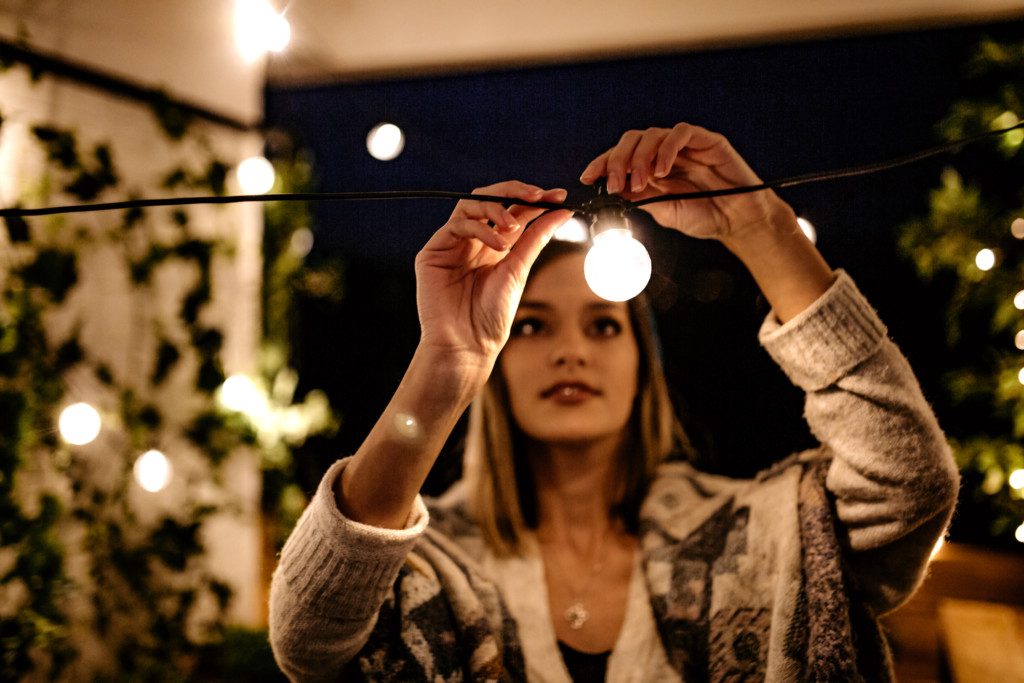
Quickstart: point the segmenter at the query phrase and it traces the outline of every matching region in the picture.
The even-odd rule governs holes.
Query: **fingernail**
[[[567,190],[562,188],[557,188],[555,191],[555,197],[560,201],[564,201],[567,196]]]
[[[613,173],[609,175],[606,186],[609,193],[615,193],[619,192],[622,188],[621,181],[619,177],[618,173]]]
[[[663,164],[659,164],[655,170],[655,177],[664,177],[667,173],[667,168]]]
[[[638,172],[634,171],[631,176],[631,189],[633,192],[637,192],[641,190],[643,185],[642,179]]]

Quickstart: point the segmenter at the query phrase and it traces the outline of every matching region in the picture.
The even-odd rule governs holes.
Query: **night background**
[[[598,62],[266,91],[267,124],[284,130],[312,153],[318,191],[422,189],[463,190],[511,178],[570,189],[570,201],[592,196],[576,179],[589,160],[614,144],[625,130],[687,121],[723,133],[764,180],[890,159],[939,143],[935,126],[962,92],[962,66],[983,35],[1007,40],[1024,35],[1024,22],[957,29],[924,31]],[[651,251],[655,273],[647,290],[656,307],[668,374],[682,418],[701,451],[703,469],[746,477],[789,453],[815,444],[801,417],[803,398],[758,345],[755,334],[768,308],[744,267],[721,246],[656,228],[650,221],[639,236]],[[396,388],[418,340],[413,263],[416,252],[452,211],[452,202],[429,200],[316,204],[315,243],[308,264],[340,261],[343,273],[340,300],[305,298],[294,324],[295,361],[305,386],[325,389],[342,423],[336,437],[311,439],[295,456],[301,484],[311,491],[332,460],[355,451]],[[817,228],[819,248],[832,267],[846,269],[879,312],[892,337],[907,356],[947,430],[958,416],[939,402],[944,359],[942,302],[933,299],[895,248],[896,226],[927,211],[929,193],[949,155],[868,176],[831,181],[780,192],[781,196]],[[366,132],[382,121],[394,122],[406,132],[406,150],[393,162],[376,161],[365,151]],[[426,487],[438,493],[458,474],[460,432],[456,432]]]

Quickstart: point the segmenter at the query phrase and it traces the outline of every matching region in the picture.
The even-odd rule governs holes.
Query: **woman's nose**
[[[551,358],[554,365],[559,366],[585,366],[588,362],[588,352],[586,348],[586,341],[581,335],[573,333],[559,335],[556,339],[556,343],[552,350]]]

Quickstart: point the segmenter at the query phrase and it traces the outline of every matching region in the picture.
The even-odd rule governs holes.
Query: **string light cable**
[[[599,199],[604,193],[599,185],[599,198],[580,204],[573,204],[539,201],[528,201],[502,196],[451,191],[415,190],[356,192],[323,192],[246,195],[213,195],[125,200],[121,201],[31,208],[17,207],[0,208],[0,218],[21,218],[63,214],[169,206],[281,201],[321,202],[405,199],[440,199],[473,200],[556,210],[567,209],[586,216],[592,216],[608,206],[607,200]],[[768,189],[783,189],[819,182],[876,173],[917,162],[926,158],[953,151],[978,141],[1024,128],[1024,120],[1015,125],[994,131],[988,131],[939,145],[890,160],[863,165],[801,175],[746,186],[661,195],[635,201],[617,198],[617,205],[626,210],[658,202],[702,199],[756,192]]]
[[[595,183],[596,196],[583,203],[560,203],[545,201],[530,201],[502,196],[449,191],[413,190],[363,192],[327,192],[198,196],[142,199],[33,208],[13,207],[0,209],[0,218],[25,218],[51,215],[185,205],[285,201],[319,202],[412,199],[441,199],[470,200],[542,208],[549,211],[568,209],[590,221],[590,233],[594,246],[588,255],[587,280],[598,294],[612,300],[626,300],[642,290],[650,276],[650,259],[642,245],[633,239],[627,217],[630,212],[640,207],[657,202],[704,199],[795,187],[813,183],[871,174],[911,164],[930,157],[958,150],[967,145],[1023,128],[1023,121],[1009,127],[980,133],[885,161],[789,177],[747,186],[659,195],[635,201],[607,193],[602,179]],[[594,283],[600,278],[631,279],[633,284],[621,286],[621,282],[602,291]],[[632,275],[622,275],[623,263]],[[591,258],[596,252],[604,256]],[[612,275],[618,269],[619,275]]]

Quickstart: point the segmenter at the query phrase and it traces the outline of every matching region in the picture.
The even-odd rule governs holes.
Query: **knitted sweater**
[[[821,446],[786,459],[749,481],[705,474],[680,461],[663,465],[642,506],[640,543],[623,626],[608,663],[607,681],[752,680],[883,680],[891,677],[888,653],[875,618],[905,601],[921,581],[931,549],[951,518],[959,477],[945,439],[907,363],[849,276],[839,269],[835,283],[817,301],[783,326],[769,313],[758,334],[762,345],[806,396],[805,417]],[[343,459],[329,469],[283,550],[270,593],[270,639],[279,664],[292,680],[518,680],[567,682],[544,592],[543,565],[537,552],[501,560],[490,553],[466,511],[461,485],[428,505],[419,496],[404,530],[374,528],[345,518],[334,503],[333,484],[347,462]]]

